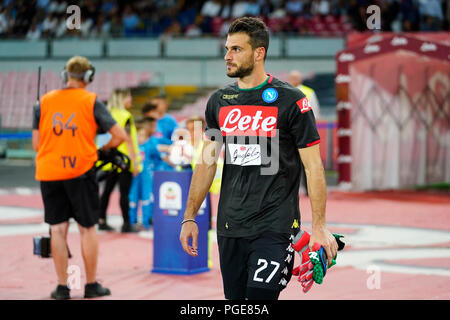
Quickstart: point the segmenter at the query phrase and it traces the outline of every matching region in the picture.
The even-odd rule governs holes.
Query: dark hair
[[[147,116],[143,118],[142,121],[147,123],[151,123],[157,121],[157,119],[153,117],[151,117]]]
[[[143,105],[142,110],[142,114],[144,114],[145,116],[146,113],[157,109],[157,105],[151,102],[147,102]]]
[[[243,17],[237,19],[232,22],[228,30],[228,35],[241,32],[247,34],[250,39],[250,44],[253,49],[260,47],[265,47],[265,54],[264,59],[266,58],[269,45],[269,31],[266,25],[261,19],[253,17]]]
[[[143,117],[135,120],[135,125],[138,130],[142,128],[144,128],[151,123],[156,121],[156,119],[152,117]]]

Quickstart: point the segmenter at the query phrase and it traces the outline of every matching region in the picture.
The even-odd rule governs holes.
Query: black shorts
[[[225,298],[233,300],[248,299],[278,299],[279,293],[285,288],[291,277],[294,261],[294,251],[290,245],[291,241],[291,235],[287,234],[268,233],[257,237],[249,238],[235,238],[218,236],[218,243],[220,260],[220,264],[224,288]]]
[[[72,216],[77,223],[84,227],[88,228],[93,226],[98,223],[100,209],[99,200],[99,189],[94,170],[92,169],[75,179],[52,181],[41,181],[40,184],[45,213],[45,222],[51,225],[62,223],[68,221]]]

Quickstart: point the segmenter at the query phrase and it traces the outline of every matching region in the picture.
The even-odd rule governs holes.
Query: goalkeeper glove
[[[319,247],[321,248],[317,251],[309,252],[309,257],[310,261],[313,265],[313,269],[312,273],[314,282],[318,284],[323,283],[323,278],[325,277],[327,270],[327,255],[323,247]],[[342,250],[345,246],[345,243],[340,239],[344,236],[337,234],[333,234],[338,245],[338,251]],[[336,255],[332,260],[332,262],[329,268],[330,268],[336,264],[337,253]]]
[[[306,293],[310,290],[314,282],[313,279],[313,270],[314,266],[311,262],[309,256],[310,251],[309,247],[310,235],[308,232],[301,230],[296,236],[292,242],[292,248],[299,253],[300,259],[300,263],[297,267],[293,269],[292,273],[294,276],[298,276],[298,280],[301,284],[303,292]],[[316,250],[320,247],[319,244],[314,244],[313,250]]]
[[[305,231],[301,230],[296,236],[292,242],[292,248],[300,254],[300,265],[293,269],[292,274],[298,277],[298,281],[301,283],[304,293],[307,293],[311,288],[314,282],[321,284],[326,273],[327,269],[327,257],[323,248],[318,243],[314,243],[312,251],[309,248],[310,235]],[[336,234],[333,234],[338,244],[338,252],[344,248],[345,244],[339,239],[344,236]],[[334,258],[330,267],[331,267],[336,263],[337,254]]]

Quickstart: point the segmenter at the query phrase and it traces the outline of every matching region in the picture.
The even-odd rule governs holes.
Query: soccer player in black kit
[[[214,92],[208,101],[205,113],[207,125],[202,161],[195,166],[180,235],[180,240],[184,250],[193,257],[197,255],[198,228],[195,222],[195,217],[212,183],[216,169],[216,163],[222,144],[225,144],[225,158],[218,212],[217,231],[221,271],[226,299],[269,299],[276,300],[291,278],[295,253],[290,244],[300,227],[299,196],[300,160],[304,165],[308,183],[308,191],[312,209],[312,231],[309,248],[316,242],[325,248],[329,266],[337,251],[337,245],[332,234],[327,230],[325,220],[326,182],[319,150],[320,139],[316,127],[313,112],[304,94],[296,88],[265,73],[264,64],[269,43],[269,33],[265,24],[257,18],[244,17],[236,20],[229,27],[225,48],[226,72],[229,77],[238,79],[238,81]]]

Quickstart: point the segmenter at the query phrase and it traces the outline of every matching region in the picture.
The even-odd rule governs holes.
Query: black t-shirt
[[[315,118],[308,101],[302,91],[269,75],[264,83],[252,89],[239,89],[237,82],[214,92],[208,101],[205,116],[207,124],[206,136],[213,140],[222,141],[225,145],[225,164],[223,169],[221,189],[218,212],[217,231],[219,236],[240,237],[250,237],[259,235],[264,232],[288,233],[292,234],[298,231],[300,221],[299,200],[298,193],[299,189],[301,162],[298,149],[303,148],[319,143],[320,138],[316,128]]]

